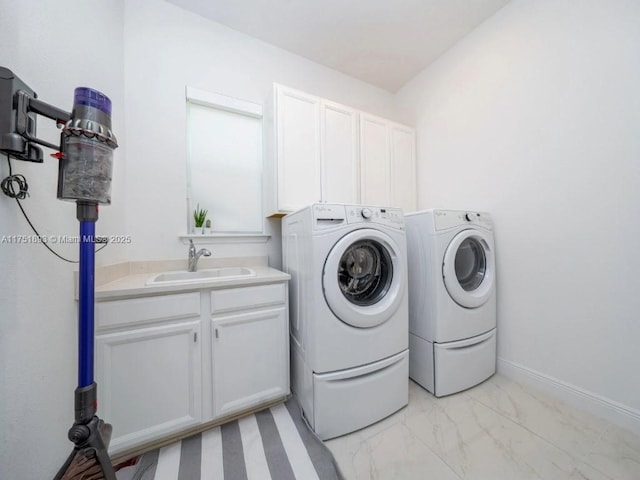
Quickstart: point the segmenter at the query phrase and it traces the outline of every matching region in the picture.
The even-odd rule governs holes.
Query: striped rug
[[[137,465],[118,471],[117,480],[296,480],[338,480],[342,478],[329,451],[315,435],[309,430],[301,416],[297,403],[292,399],[285,403],[212,429],[143,455]]]

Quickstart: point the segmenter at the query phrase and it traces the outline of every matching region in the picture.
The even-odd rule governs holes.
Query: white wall
[[[200,17],[160,0],[132,0],[125,2],[125,75],[128,137],[127,152],[128,203],[127,228],[134,239],[129,252],[136,259],[181,258],[186,255],[186,246],[179,241],[178,235],[186,233],[186,168],[185,85],[265,105],[264,115],[267,121],[272,118],[273,82],[280,83],[384,116],[393,115],[393,96],[389,93]],[[270,220],[268,226],[274,238],[266,244],[213,244],[214,256],[269,255],[271,265],[278,267],[280,263],[279,220]],[[267,133],[265,140],[272,141],[272,135]],[[265,160],[270,163],[274,157],[268,156]]]
[[[0,479],[29,479],[52,478],[71,450],[72,444],[67,439],[67,431],[73,422],[73,392],[77,384],[76,308],[73,298],[73,272],[77,266],[60,261],[38,244],[0,244],[0,393]],[[74,87],[89,86],[108,94],[113,103],[113,129],[122,143],[124,139],[122,34],[123,12],[122,1],[88,2],[81,0],[0,0],[0,65],[12,70],[45,101],[69,111],[72,107]],[[22,203],[32,221],[43,235],[76,235],[78,228],[74,204],[56,200],[57,164],[46,148],[44,165],[12,160],[14,173],[22,173],[28,178],[30,197]],[[103,234],[119,234],[123,224],[125,186],[123,168],[124,146],[116,151],[111,206],[102,209],[97,231]],[[0,235],[32,234],[13,199],[1,195],[0,200]],[[52,121],[42,117],[38,123],[38,136],[54,143],[59,142],[59,133]],[[124,249],[112,244],[97,256],[99,262],[112,262],[125,258]],[[71,258],[78,258],[77,245],[57,245],[58,251]],[[8,175],[7,160],[0,154],[0,179]]]
[[[640,222],[636,213],[640,200],[640,5],[637,1],[514,0],[400,90],[398,98],[406,122],[417,124],[420,208],[481,209],[492,213],[495,224],[498,278],[498,353],[503,370],[570,388],[610,407],[619,407],[640,426],[640,361],[638,355],[640,336],[638,281]]]

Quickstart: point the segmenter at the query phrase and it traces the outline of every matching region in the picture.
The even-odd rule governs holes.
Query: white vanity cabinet
[[[142,293],[138,289],[134,294],[120,293],[96,301],[96,342],[95,367],[100,417],[112,425],[114,429],[108,453],[117,455],[186,432],[190,433],[218,421],[284,398],[289,394],[289,360],[287,275],[272,269],[262,268],[273,280],[258,282],[205,287],[201,285],[175,291]]]
[[[212,342],[213,408],[214,418],[221,417],[243,410],[249,407],[288,395],[289,391],[289,357],[287,295],[285,284],[273,284],[215,291],[211,292],[212,321],[211,330]]]
[[[201,326],[200,292],[187,293],[98,302],[96,306],[96,381],[98,385],[99,415],[114,427],[110,448],[112,454],[126,449],[199,424],[202,419]]]

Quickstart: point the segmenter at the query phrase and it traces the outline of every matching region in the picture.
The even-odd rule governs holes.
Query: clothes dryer
[[[426,210],[406,215],[409,275],[410,349],[410,377],[436,396],[448,395],[471,387],[485,380],[495,373],[496,353],[496,318],[495,255],[492,223],[489,214],[480,212],[437,210]]]
[[[322,439],[332,438],[367,426],[402,408],[408,401],[408,306],[406,240],[403,214],[400,209],[319,203],[285,216],[282,222],[283,270],[290,274],[290,327],[292,388],[310,425]]]

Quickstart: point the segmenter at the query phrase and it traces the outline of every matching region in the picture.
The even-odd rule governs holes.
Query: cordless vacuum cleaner
[[[75,447],[53,480],[92,479],[117,480],[107,452],[112,427],[97,416],[97,386],[94,380],[94,314],[95,224],[98,218],[98,204],[110,205],[113,151],[117,146],[117,141],[111,130],[111,101],[103,94],[90,88],[80,87],[75,89],[73,111],[69,113],[39,100],[36,94],[8,69],[0,67],[0,150],[16,159],[42,163],[43,157],[40,145],[60,151],[53,155],[59,159],[58,185],[57,198],[77,202],[76,216],[79,222],[79,245],[78,364],[78,386],[75,392],[75,421],[68,434]],[[41,115],[56,121],[58,127],[62,128],[60,146],[36,138],[36,115]]]

